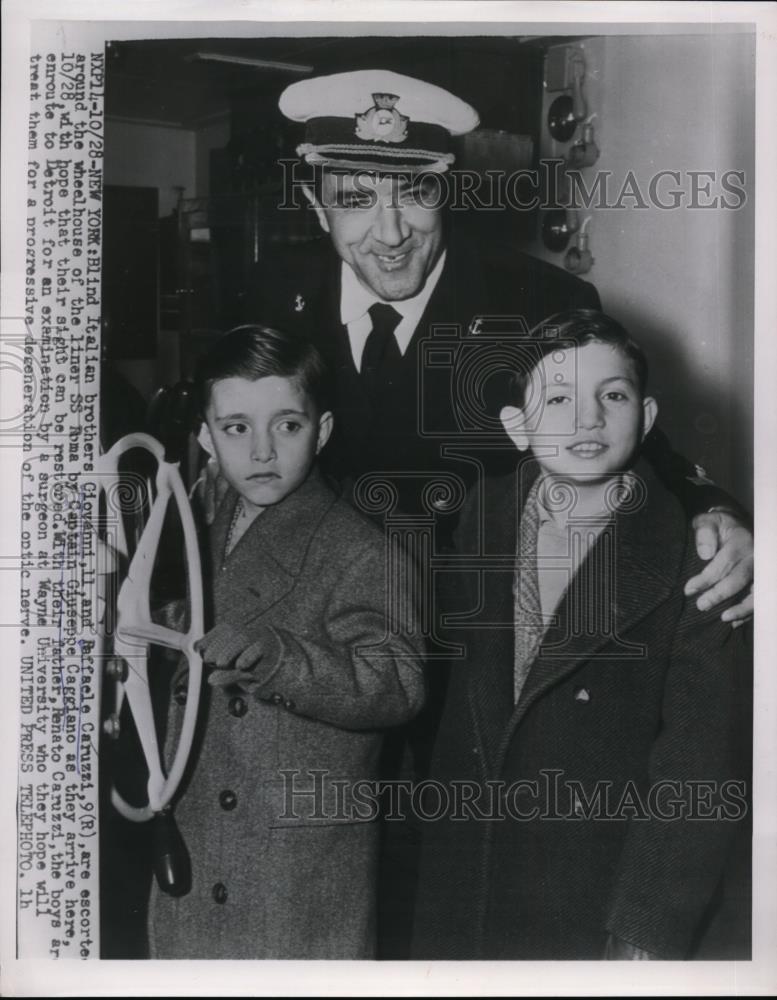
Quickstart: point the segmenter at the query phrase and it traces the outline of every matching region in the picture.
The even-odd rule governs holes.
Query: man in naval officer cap
[[[364,473],[382,474],[394,483],[400,509],[412,513],[427,511],[429,481],[452,474],[469,486],[477,473],[478,464],[445,457],[441,446],[461,431],[461,395],[470,391],[452,378],[453,354],[439,364],[422,352],[436,328],[458,329],[463,337],[477,337],[477,316],[521,316],[528,330],[556,312],[577,307],[601,308],[596,288],[558,268],[519,252],[501,253],[497,246],[456,235],[439,197],[441,176],[454,165],[454,140],[477,127],[478,114],[470,105],[440,87],[386,70],[347,72],[296,82],[283,92],[278,105],[285,116],[305,128],[296,152],[311,171],[305,190],[326,238],[273,253],[260,265],[247,301],[246,319],[298,331],[312,338],[328,357],[335,376],[335,432],[323,456],[333,474],[351,485]],[[731,558],[715,560],[701,590],[718,585],[713,597],[722,602],[751,582],[751,539],[728,513],[705,514],[712,505],[736,506],[717,490],[690,483],[691,465],[671,453],[664,439],[656,435],[653,460],[658,472],[682,499],[689,517],[697,514],[697,544],[711,541],[713,551],[724,546]],[[387,958],[405,958],[413,888],[407,864],[386,865],[381,952]],[[430,698],[434,710],[416,725],[416,763],[422,773],[442,695]],[[514,460],[514,451],[505,438],[506,450],[480,452],[479,461],[488,469]],[[444,514],[438,518],[438,544],[445,544],[447,523]],[[486,417],[475,391],[468,403]]]
[[[278,105],[285,116],[305,129],[297,149],[309,180],[304,189],[327,238],[272,254],[260,265],[247,297],[246,319],[303,331],[325,349],[335,376],[336,428],[325,458],[331,473],[352,484],[364,473],[385,473],[398,491],[400,509],[416,514],[427,510],[423,495],[430,478],[455,476],[469,486],[476,472],[476,464],[443,459],[440,443],[458,437],[460,404],[453,389],[453,354],[449,363],[426,364],[423,344],[436,327],[457,328],[464,334],[478,315],[522,315],[531,326],[561,308],[599,305],[594,286],[523,254],[501,259],[495,249],[454,238],[443,201],[445,174],[455,162],[454,140],[478,126],[478,113],[467,103],[438,86],[385,70],[364,70],[300,81],[283,91]],[[449,523],[437,518],[443,544]],[[504,460],[511,461],[506,436]]]
[[[456,439],[462,444],[462,431],[500,435],[498,396],[490,395],[483,365],[472,364],[473,379],[460,379],[455,371],[457,360],[473,361],[473,352],[431,351],[434,331],[459,331],[471,349],[477,343],[478,317],[520,317],[528,331],[556,312],[577,307],[601,308],[594,286],[545,261],[456,233],[440,197],[442,176],[453,167],[455,140],[480,124],[476,109],[441,87],[387,70],[360,70],[298,81],[286,88],[278,101],[283,115],[305,128],[296,152],[311,173],[305,191],[327,238],[272,253],[260,264],[247,296],[246,319],[302,332],[313,339],[327,355],[335,375],[335,432],[323,456],[331,474],[351,485],[364,473],[383,473],[395,484],[399,509],[412,513],[428,512],[430,480],[471,484],[481,463],[492,472],[512,466],[515,452],[505,436],[505,448],[480,451],[475,462],[445,457],[442,445]],[[652,460],[660,476],[681,499],[689,516],[697,516],[697,541],[715,550],[727,544],[730,558],[714,560],[699,590],[723,582],[713,596],[722,602],[751,582],[750,539],[741,547],[735,519],[710,507],[737,507],[724,493],[699,482],[692,465],[671,452],[662,434],[652,432]],[[440,489],[437,509],[438,543],[444,546],[455,515],[447,519],[445,500],[456,490]],[[449,349],[449,337],[433,342]]]

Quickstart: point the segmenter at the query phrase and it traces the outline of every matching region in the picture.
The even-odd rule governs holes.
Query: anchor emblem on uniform
[[[399,99],[398,95],[375,93],[372,96],[375,105],[362,113],[355,116],[356,120],[355,135],[364,141],[395,143],[404,141],[407,137],[407,125],[409,118],[399,113],[394,106]]]

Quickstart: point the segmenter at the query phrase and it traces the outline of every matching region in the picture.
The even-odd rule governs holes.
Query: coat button
[[[273,704],[278,705],[283,702],[283,696],[278,693],[271,694],[270,700]]]
[[[231,811],[237,806],[237,797],[234,791],[226,789],[219,794],[219,802],[222,809],[226,811]]]
[[[184,705],[187,699],[188,685],[184,682],[180,682],[174,687],[173,698],[178,705]]]
[[[212,899],[218,904],[222,904],[226,902],[228,894],[226,887],[223,883],[217,882],[212,889]]]
[[[228,703],[228,710],[231,715],[237,718],[239,718],[245,715],[248,709],[248,705],[244,698],[237,696],[233,696]]]
[[[296,708],[296,703],[290,699],[285,701],[284,706],[287,710],[292,711]]]
[[[584,687],[577,687],[574,691],[574,699],[580,702],[587,703],[590,701],[590,693],[588,689]]]

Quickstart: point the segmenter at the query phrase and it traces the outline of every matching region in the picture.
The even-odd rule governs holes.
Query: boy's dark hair
[[[215,342],[198,362],[195,373],[195,394],[199,415],[204,418],[213,384],[217,381],[237,377],[253,380],[273,376],[288,378],[312,399],[320,415],[330,408],[331,392],[329,371],[319,351],[312,342],[297,334],[292,334],[261,325],[243,325],[228,332]]]
[[[564,347],[581,347],[593,342],[606,344],[617,350],[632,363],[639,393],[644,396],[647,384],[648,370],[647,360],[642,350],[620,323],[603,313],[593,309],[579,308],[558,313],[544,320],[531,331],[531,351],[526,352],[525,366],[519,365],[511,380],[510,393],[512,404],[521,407],[525,404],[527,390],[532,370],[546,356]]]

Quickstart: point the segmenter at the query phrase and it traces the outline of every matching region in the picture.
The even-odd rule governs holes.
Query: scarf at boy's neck
[[[634,473],[615,474],[595,488],[580,488],[578,484],[552,475],[541,477],[538,482],[537,500],[541,522],[551,521],[558,530],[566,530],[567,521],[604,521],[612,519],[620,507],[631,508],[637,498],[642,496],[639,482],[635,481]]]

